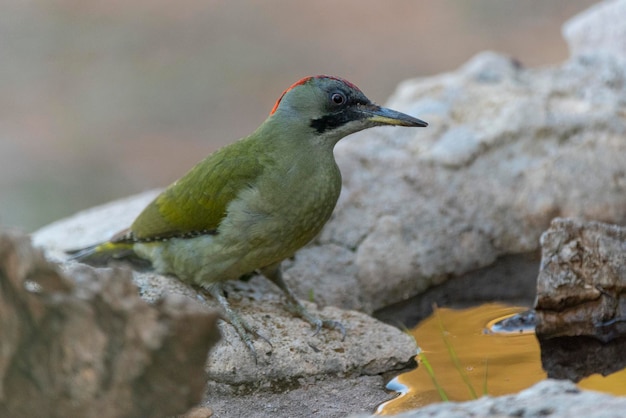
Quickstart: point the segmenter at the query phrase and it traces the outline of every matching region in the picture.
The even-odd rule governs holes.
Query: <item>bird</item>
[[[202,288],[218,301],[223,310],[224,319],[232,325],[241,339],[257,359],[252,337],[266,339],[233,309],[224,294],[224,283],[258,271],[284,292],[288,309],[310,324],[318,333],[321,328],[337,329],[345,339],[345,329],[340,322],[315,316],[306,309],[283,279],[281,263],[314,238],[331,216],[341,191],[342,178],[333,153],[336,142],[349,135],[375,126],[427,127],[427,123],[409,115],[374,104],[351,82],[336,76],[318,75],[303,78],[293,84],[280,95],[266,120],[250,135],[219,149],[205,158],[148,204],[129,227],[104,242],[70,252],[73,260],[94,265],[105,264],[112,260],[139,259],[149,263],[156,272],[173,275],[185,283]]]

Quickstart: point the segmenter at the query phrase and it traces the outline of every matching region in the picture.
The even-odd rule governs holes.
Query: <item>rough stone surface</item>
[[[626,58],[626,29],[622,17],[626,15],[626,0],[607,0],[599,3],[567,22],[563,28],[563,35],[567,42],[572,55],[603,52]]]
[[[577,388],[573,383],[568,381],[547,380],[538,383],[532,387],[517,394],[494,398],[490,397],[484,397],[477,400],[463,403],[450,402],[431,405],[414,411],[395,415],[396,418],[453,418],[488,417],[498,418],[511,417],[538,418],[542,417],[555,418],[574,418],[578,417],[611,418],[622,418],[626,409],[626,398],[612,396],[590,391],[583,391]]]
[[[332,418],[340,418],[352,413],[370,413],[375,410],[378,405],[394,396],[383,389],[384,383],[382,376],[334,377],[327,376],[323,380],[302,378],[289,384],[252,392],[225,385],[209,385],[206,404],[215,412],[215,416],[221,418],[229,417],[246,418],[274,418],[278,417],[301,418],[317,417]]]
[[[183,303],[176,297],[169,297],[152,307],[140,298],[127,270],[113,269],[95,270],[87,266],[73,266],[64,275],[56,265],[45,260],[42,254],[31,246],[28,238],[17,233],[1,232],[0,239],[0,417],[120,417],[127,416],[160,417],[184,412],[201,400],[206,380],[203,368],[209,348],[220,338],[215,324],[218,317],[195,304]]]
[[[537,299],[535,308],[537,312],[537,334],[546,337],[573,336],[591,336],[607,341],[626,334],[626,228],[597,222],[582,222],[574,220],[557,218],[553,220],[550,227],[541,237],[542,251],[542,261],[537,283]]]
[[[344,311],[330,306],[318,311],[313,304],[306,304],[307,308],[323,317],[338,320],[346,326],[347,336],[343,342],[338,332],[323,330],[315,336],[308,324],[286,312],[282,303],[265,298],[255,301],[249,298],[243,298],[232,305],[253,325],[257,326],[261,334],[270,340],[272,347],[262,341],[254,341],[259,356],[257,365],[231,326],[224,324],[220,327],[225,341],[216,347],[209,359],[207,368],[210,380],[233,384],[250,384],[254,386],[272,381],[294,380],[302,376],[341,375],[376,375],[405,368],[412,363],[417,350],[414,339],[396,328],[382,323],[364,314],[353,311]]]

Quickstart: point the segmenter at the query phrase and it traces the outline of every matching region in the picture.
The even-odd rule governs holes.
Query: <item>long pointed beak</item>
[[[361,107],[360,110],[372,124],[377,125],[405,126],[406,127],[427,127],[428,123],[419,119],[397,111],[375,105],[371,105],[373,106]]]

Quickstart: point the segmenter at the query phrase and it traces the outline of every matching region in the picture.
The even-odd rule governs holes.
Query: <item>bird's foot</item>
[[[283,279],[280,267],[280,263],[276,263],[261,269],[261,273],[276,285],[278,288],[282,290],[287,299],[287,306],[293,313],[299,316],[310,324],[315,328],[314,335],[318,334],[322,328],[336,329],[342,334],[342,342],[346,336],[346,332],[345,328],[340,322],[332,320],[323,320],[313,315],[306,309],[287,285]]]
[[[345,328],[341,322],[333,320],[320,320],[321,324],[315,324],[315,331],[313,335],[317,335],[320,331],[322,327],[336,330],[340,332],[342,337],[340,341],[344,341],[346,336],[346,332]]]
[[[225,314],[227,322],[231,324],[254,358],[256,364],[258,361],[257,353],[252,341],[253,337],[264,341],[273,349],[271,342],[254,327],[250,326],[241,316],[231,309],[230,313]]]
[[[221,285],[215,285],[208,289],[211,295],[219,302],[223,309],[223,319],[227,321],[233,327],[252,355],[256,363],[258,362],[257,353],[252,341],[253,337],[260,339],[267,343],[273,349],[272,345],[268,338],[259,333],[256,327],[251,326],[234,310],[232,308],[224,295]]]
[[[313,315],[300,303],[296,299],[295,303],[291,302],[289,306],[292,311],[314,327],[315,329],[313,336],[317,335],[321,330],[323,328],[333,329],[338,331],[341,333],[342,337],[341,341],[344,341],[346,336],[346,332],[345,328],[341,322],[333,320],[322,319]]]

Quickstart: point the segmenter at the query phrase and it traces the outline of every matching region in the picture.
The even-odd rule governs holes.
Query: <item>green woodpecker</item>
[[[140,214],[128,229],[117,234],[109,241],[75,252],[74,258],[85,263],[101,264],[107,260],[134,257],[149,261],[157,272],[174,275],[184,282],[205,288],[223,307],[226,317],[254,355],[251,334],[263,338],[231,308],[223,293],[223,283],[258,270],[284,292],[290,309],[319,330],[323,327],[338,329],[345,337],[344,327],[338,322],[319,319],[308,312],[284,282],[281,272],[281,261],[291,256],[318,234],[331,215],[340,193],[341,175],[334,158],[333,149],[336,143],[345,136],[372,127],[385,125],[415,127],[426,127],[427,123],[402,113],[375,105],[353,84],[338,77],[316,76],[301,79],[283,92],[263,124],[250,135],[211,154],[157,196]]]

